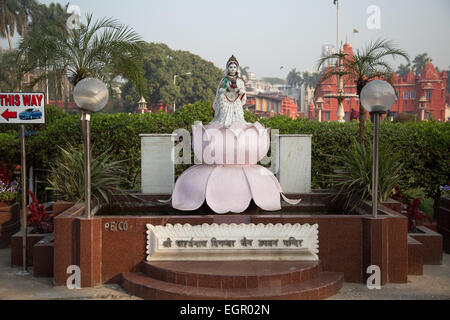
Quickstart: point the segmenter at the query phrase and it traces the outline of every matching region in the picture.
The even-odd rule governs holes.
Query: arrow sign
[[[9,110],[7,109],[0,115],[4,117],[8,122],[10,118],[17,118],[17,112],[9,112]]]
[[[3,124],[45,124],[45,98],[43,93],[36,92],[26,93],[20,93],[8,92],[4,93],[0,92],[0,126]]]

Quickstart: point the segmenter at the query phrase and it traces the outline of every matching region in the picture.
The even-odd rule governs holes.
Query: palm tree
[[[303,83],[303,80],[301,76],[301,73],[296,70],[296,67],[289,72],[289,73],[286,80],[289,85],[293,87],[297,87],[302,85],[301,84]]]
[[[39,9],[39,6],[35,0],[18,0],[18,6],[19,12],[17,22],[18,27],[18,31],[21,36],[23,36],[24,40],[26,41],[28,34],[28,21],[29,17],[35,16]]]
[[[7,51],[7,52],[0,53],[0,92],[17,92],[20,88],[21,80],[20,73],[17,67],[16,60],[16,53]]]
[[[416,56],[413,61],[413,70],[416,75],[419,75],[422,71],[429,58],[427,53],[423,53]],[[431,58],[430,61],[432,61]]]
[[[95,77],[109,83],[115,78],[120,75],[135,83],[142,94],[144,93],[144,88],[141,39],[139,35],[127,26],[119,24],[116,20],[105,18],[93,22],[91,14],[86,15],[87,23],[82,25],[79,29],[67,30],[66,25],[60,21],[53,21],[49,25],[30,30],[30,36],[27,42],[22,40],[19,50],[19,56],[25,70],[32,70],[36,68],[43,68],[50,71],[44,73],[37,81],[47,78],[52,74],[61,77],[67,76],[74,86],[80,81],[88,77]]]
[[[302,82],[307,86],[314,88],[317,84],[320,78],[320,73],[318,72],[303,72],[301,78],[302,78]]]
[[[8,38],[9,47],[10,51],[13,51],[12,37],[14,36],[18,19],[18,5],[17,1],[13,0],[0,0],[0,38]]]
[[[318,71],[331,59],[339,58],[345,71],[344,81],[355,81],[358,96],[360,96],[362,90],[368,82],[377,79],[383,79],[391,82],[393,70],[391,66],[384,59],[391,56],[394,59],[398,57],[403,57],[409,62],[409,55],[402,49],[396,47],[392,41],[383,39],[379,39],[369,43],[366,47],[361,50],[358,49],[354,55],[338,54],[331,54],[320,59],[318,63]],[[360,127],[359,140],[361,144],[364,144],[366,113],[364,107],[360,103]],[[323,72],[316,88],[316,92],[322,82],[336,75],[335,68],[325,68]]]
[[[245,76],[248,80],[248,75],[249,67],[247,66],[243,67],[239,67],[240,71],[240,76],[243,77]]]
[[[404,65],[405,64],[400,64],[397,70],[398,75],[401,77],[406,77],[408,74],[411,68],[411,66],[409,62],[408,64]]]

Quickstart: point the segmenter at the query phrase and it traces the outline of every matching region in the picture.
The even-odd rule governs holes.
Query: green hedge
[[[429,197],[435,198],[438,187],[447,184],[450,179],[450,123],[430,122],[411,122],[401,123],[383,122],[380,131],[380,142],[389,144],[400,156],[404,164],[403,177],[401,184],[402,189],[423,188]],[[141,115],[135,114],[96,114],[92,116],[91,127],[92,142],[99,153],[109,148],[116,160],[128,160],[129,178],[134,184],[131,188],[138,186],[140,178],[140,133],[170,133],[179,128],[191,129],[192,124],[197,120],[207,123],[211,121],[213,116],[210,103],[197,103],[179,110],[174,114],[158,113]],[[332,172],[336,165],[328,155],[338,154],[347,147],[358,137],[359,126],[357,122],[347,123],[325,122],[321,123],[302,119],[293,120],[281,115],[270,119],[260,119],[261,123],[269,128],[279,129],[281,134],[312,134],[312,188],[330,188],[330,181],[325,175]],[[81,143],[81,129],[79,115],[69,115],[54,107],[46,106],[47,125],[33,126],[28,129],[41,131],[37,136],[27,137],[27,146],[28,160],[35,168],[48,169],[49,165],[58,155],[57,145],[63,146],[69,142],[73,144]],[[16,126],[0,125],[0,145],[1,159],[9,163],[20,163],[18,131]],[[368,122],[365,139],[372,139],[372,124]],[[246,112],[246,120],[252,122],[259,120],[255,115]]]

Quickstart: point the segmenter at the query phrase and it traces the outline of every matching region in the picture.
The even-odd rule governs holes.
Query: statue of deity
[[[239,77],[239,63],[233,55],[227,63],[225,77],[220,81],[213,107],[215,114],[214,120],[210,124],[204,125],[200,122],[193,125],[193,147],[196,158],[201,164],[190,167],[180,175],[175,185],[171,200],[173,208],[184,211],[191,211],[199,209],[205,201],[216,214],[237,213],[243,213],[249,206],[252,199],[257,206],[266,211],[281,211],[281,197],[287,202],[293,205],[299,204],[300,200],[291,200],[285,196],[279,182],[272,172],[258,164],[268,153],[270,145],[270,131],[258,122],[250,123],[245,122],[243,106],[246,102],[246,90],[245,81]]]
[[[213,123],[218,123],[224,126],[228,127],[237,122],[245,123],[244,112],[243,107],[246,103],[247,98],[246,93],[246,85],[244,80],[239,75],[239,63],[233,55],[226,64],[226,69],[225,76],[221,81],[218,88],[213,106],[215,113]]]

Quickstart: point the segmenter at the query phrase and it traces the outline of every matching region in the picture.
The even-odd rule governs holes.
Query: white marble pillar
[[[174,186],[174,175],[175,177],[173,158],[174,147],[173,134],[141,134],[141,177],[142,193],[146,194],[161,195],[172,194]]]
[[[344,108],[342,100],[341,102],[338,102],[337,118],[338,118],[337,122],[341,122],[341,123],[345,122],[345,113]]]
[[[279,166],[278,178],[285,194],[290,194],[307,193],[311,192],[311,169],[312,135],[280,135],[279,138],[278,162],[280,167]]]

